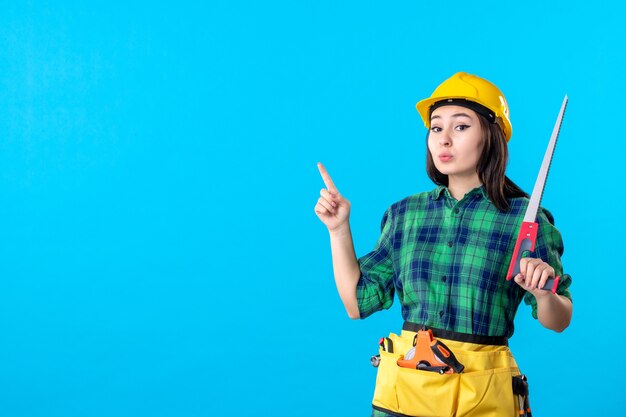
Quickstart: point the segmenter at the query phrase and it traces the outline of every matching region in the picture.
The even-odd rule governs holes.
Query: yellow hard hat
[[[503,130],[507,141],[512,137],[512,126],[509,117],[509,108],[503,93],[494,84],[480,77],[463,72],[458,72],[438,86],[429,98],[419,101],[416,107],[426,127],[430,130],[430,117],[432,109],[447,104],[454,104],[467,107],[488,118],[493,123],[499,123]],[[475,107],[474,103],[480,105]]]

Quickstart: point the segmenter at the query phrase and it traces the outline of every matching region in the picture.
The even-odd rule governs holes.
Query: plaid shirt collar
[[[431,195],[430,193],[431,200],[437,200],[443,196],[448,200],[454,200],[449,191],[447,187],[440,184],[438,187],[431,191]],[[485,187],[481,185],[480,187],[477,187],[469,191],[464,197],[464,199],[472,196],[476,194],[482,194],[483,198],[488,199],[488,196],[486,192]]]

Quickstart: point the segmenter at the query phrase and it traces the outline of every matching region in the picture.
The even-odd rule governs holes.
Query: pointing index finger
[[[318,168],[324,182],[324,183],[329,191],[337,193],[338,191],[335,185],[327,171],[321,162],[318,162]]]

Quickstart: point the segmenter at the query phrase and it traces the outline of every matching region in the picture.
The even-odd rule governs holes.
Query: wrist
[[[331,238],[342,237],[348,236],[351,234],[349,221],[347,221],[343,223],[334,228],[329,228],[328,231]]]

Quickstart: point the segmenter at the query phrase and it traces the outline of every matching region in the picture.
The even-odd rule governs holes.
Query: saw
[[[543,160],[520,230],[517,239],[507,274],[507,280],[510,280],[520,272],[520,261],[524,253],[528,251],[532,252],[535,248],[538,226],[536,219],[553,155],[568,100],[567,94],[564,99],[546,151]],[[542,289],[555,293],[557,288],[560,276],[550,277]]]

